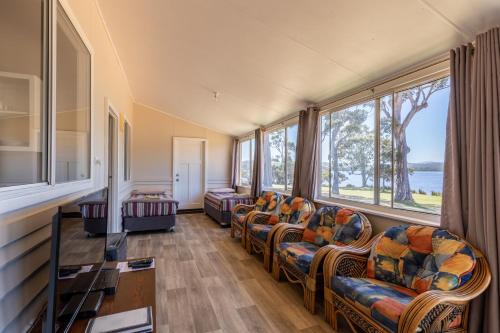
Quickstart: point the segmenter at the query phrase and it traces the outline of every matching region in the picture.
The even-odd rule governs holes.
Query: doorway
[[[179,209],[199,209],[203,207],[203,198],[206,187],[206,168],[207,140],[199,138],[189,138],[173,137],[173,191],[174,199],[179,202]]]
[[[107,142],[107,176],[108,198],[108,233],[119,232],[120,227],[118,209],[118,158],[117,154],[118,140],[118,116],[113,106],[107,101],[108,117],[108,126],[107,131],[108,135]]]

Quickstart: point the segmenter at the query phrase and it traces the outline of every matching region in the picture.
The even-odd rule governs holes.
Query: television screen
[[[44,332],[64,332],[68,331],[75,319],[84,316],[83,305],[91,291],[105,261],[105,255],[107,235],[107,190],[102,190],[86,196],[66,205],[59,207],[58,212],[53,218],[52,246],[49,288],[49,298],[46,322],[44,326]]]

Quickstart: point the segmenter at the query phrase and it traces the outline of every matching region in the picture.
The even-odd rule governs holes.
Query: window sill
[[[335,204],[347,208],[359,211],[368,214],[412,224],[432,226],[435,227],[440,225],[440,215],[418,212],[409,211],[387,207],[367,204],[342,199],[318,197],[313,201],[322,204],[328,205]]]
[[[83,191],[89,190],[93,188],[93,181],[90,179],[53,185],[45,184],[40,184],[33,186],[25,186],[0,193],[0,214],[8,213],[17,210],[22,209],[45,202],[56,199],[60,197]]]

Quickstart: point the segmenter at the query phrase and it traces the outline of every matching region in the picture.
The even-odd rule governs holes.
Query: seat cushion
[[[419,293],[429,290],[442,290],[446,291],[455,289],[467,282],[470,278],[476,262],[474,251],[466,242],[445,230],[433,227],[417,226],[399,226],[388,229],[384,234],[373,246],[368,262],[367,273],[368,277],[393,283],[413,289]]]
[[[336,294],[392,332],[397,332],[398,323],[401,315],[410,302],[418,295],[415,291],[394,284],[372,279],[363,279],[338,276],[334,276],[331,281],[333,290]]]
[[[268,240],[267,239],[267,236],[272,228],[273,226],[274,225],[262,224],[248,224],[247,227],[250,232],[251,235],[264,241]]]
[[[312,262],[314,255],[318,251],[320,247],[314,244],[307,242],[285,242],[278,245],[276,252],[280,257],[288,263],[294,266],[304,273],[309,273],[310,266]]]

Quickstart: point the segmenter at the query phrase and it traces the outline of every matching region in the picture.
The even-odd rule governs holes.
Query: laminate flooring
[[[150,256],[156,257],[157,323],[157,333],[199,333],[218,332],[235,333],[256,332],[317,333],[334,332],[323,319],[322,305],[316,315],[310,314],[303,306],[302,300],[303,296],[301,286],[284,281],[278,283],[263,269],[262,258],[256,255],[248,255],[241,246],[239,239],[230,239],[230,229],[223,229],[205,214],[185,214],[177,216],[175,232],[168,233],[164,232],[137,234],[128,234],[128,258],[136,258]]]

